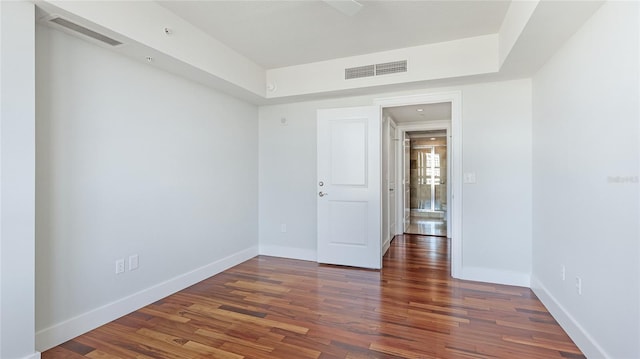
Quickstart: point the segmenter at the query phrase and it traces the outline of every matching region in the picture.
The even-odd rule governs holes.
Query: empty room
[[[640,4],[635,1],[393,1],[389,0],[199,1],[17,1],[0,1],[0,359],[109,358],[640,358]]]

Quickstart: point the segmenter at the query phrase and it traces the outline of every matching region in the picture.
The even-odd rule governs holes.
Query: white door
[[[410,140],[405,131],[403,141],[403,149],[404,153],[403,158],[404,162],[403,167],[403,190],[404,198],[403,202],[404,206],[404,227],[403,231],[405,232],[408,230],[410,223]]]
[[[366,107],[318,110],[317,163],[318,167],[317,198],[318,233],[317,242],[318,263],[322,263],[381,269],[381,157],[380,108],[376,106]]]
[[[391,121],[389,124],[389,162],[388,166],[389,172],[388,176],[389,180],[389,231],[390,239],[392,239],[396,233],[396,219],[397,217],[396,206],[396,149],[397,143],[395,138],[396,134],[396,127]]]
[[[389,135],[390,125],[390,120],[388,117],[382,119],[381,138],[381,152],[382,156],[381,165],[382,165],[381,170],[382,176],[381,180],[382,186],[381,200],[382,210],[382,250],[386,250],[386,244],[390,242],[389,233],[390,220],[389,216],[390,212],[388,191],[389,185],[389,149],[390,139]]]

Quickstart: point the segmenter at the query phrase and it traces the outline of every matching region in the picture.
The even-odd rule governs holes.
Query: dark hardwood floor
[[[450,279],[448,242],[446,238],[405,235],[396,237],[384,259],[384,269],[380,271],[321,265],[310,262],[260,256],[43,353],[43,359],[71,358],[363,358],[585,358],[579,350],[529,289]]]

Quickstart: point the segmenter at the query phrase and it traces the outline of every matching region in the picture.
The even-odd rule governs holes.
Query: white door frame
[[[421,122],[399,125],[396,130],[399,135],[402,136],[407,132],[422,131],[431,131],[442,130],[446,131],[446,142],[447,154],[451,153],[451,122],[447,120],[448,121],[435,121]],[[452,174],[452,156],[447,155],[447,172],[446,177],[447,179],[446,184],[447,188],[446,191],[447,199],[446,203],[450,204],[452,199],[451,195],[452,191],[452,182],[451,178]],[[452,223],[450,206],[449,204],[446,212],[447,218],[447,223]],[[452,233],[453,229],[447,226],[447,232],[446,234],[448,238],[452,238]],[[396,216],[404,216],[404,212],[402,213],[397,212]],[[404,152],[400,157],[404,162]],[[400,202],[404,207],[404,197]],[[406,179],[399,176],[402,180]]]
[[[398,234],[397,211],[397,177],[398,179],[397,171],[398,167],[397,162],[397,125],[391,117],[384,117],[381,111],[382,120],[381,121],[382,127],[381,134],[383,137],[381,142],[382,160],[381,172],[387,171],[387,176],[381,176],[382,185],[381,200],[383,204],[381,209],[382,225],[382,232],[381,256],[385,255],[394,236]],[[391,161],[390,149],[396,148],[394,159],[396,163],[395,168],[392,169],[395,176],[391,176],[391,168],[389,165]],[[392,204],[390,200],[392,196],[391,192],[395,198],[396,212],[391,212]],[[391,218],[396,218],[394,231],[391,235]],[[394,185],[393,192],[390,189],[392,184]],[[385,130],[388,131],[385,139]],[[384,215],[385,210],[388,212]],[[384,168],[385,163],[387,168]]]
[[[397,172],[398,168],[397,158],[398,159],[397,149],[398,145],[397,134],[397,125],[391,117],[388,124],[389,126],[389,148],[387,148],[388,153],[392,148],[396,148],[393,152],[394,156],[393,162],[395,163],[395,168],[391,169],[389,172],[393,171],[394,176],[389,176],[388,183],[393,185],[393,192],[387,190],[387,195],[389,199],[394,196],[396,205],[392,206],[392,201],[388,201],[389,210],[388,217],[389,225],[389,229],[391,229],[391,223],[395,222],[394,227],[394,232],[390,231],[387,233],[389,245],[395,235],[398,234],[397,215],[397,190],[398,184],[397,180],[398,176]],[[390,210],[395,207],[396,211],[394,212]],[[392,216],[396,217],[394,221],[391,220]],[[389,156],[389,162],[391,162],[391,156]],[[390,194],[393,193],[393,196]]]
[[[442,103],[451,102],[451,114],[450,131],[446,131],[450,137],[450,151],[448,155],[451,159],[449,182],[451,186],[448,191],[448,197],[450,195],[448,212],[451,242],[451,275],[455,278],[460,278],[462,274],[462,160],[462,93],[457,91],[423,94],[375,99],[374,104],[380,106],[381,110],[386,107],[392,107],[423,104]],[[423,130],[432,125],[436,125],[434,129],[438,128],[442,129],[443,122],[432,121],[419,124],[398,125],[396,129],[396,136],[400,135],[404,132],[412,130],[412,126],[419,130]],[[396,211],[397,218],[401,218],[400,208],[404,209],[401,196],[397,196],[397,200]],[[396,175],[401,177],[401,171],[396,170]],[[396,161],[397,166],[402,162]],[[397,154],[402,151],[397,150]],[[398,178],[395,183],[399,183]]]

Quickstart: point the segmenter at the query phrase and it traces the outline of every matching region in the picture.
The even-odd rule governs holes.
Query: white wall
[[[474,279],[528,285],[531,255],[531,84],[529,80],[514,81],[465,86],[458,88],[422,90],[403,94],[434,93],[455,90],[462,90],[464,172],[476,171],[478,183],[464,187],[463,203],[463,275]],[[259,237],[261,253],[315,260],[316,240],[316,109],[325,108],[371,105],[374,99],[402,95],[402,93],[387,94],[266,106],[260,107],[259,131],[260,143]],[[287,223],[287,233],[282,233],[279,226]],[[282,125],[281,118],[287,118],[287,126]]]
[[[638,2],[611,2],[605,4],[534,77],[533,82],[533,177],[533,286],[536,292],[589,358],[640,358],[639,324],[640,290],[639,266],[638,139],[639,98],[638,75]],[[575,285],[577,276],[582,277],[583,293],[578,295]],[[561,265],[566,266],[566,281],[561,278]]]
[[[0,358],[6,359],[29,358],[36,358],[40,355],[34,351],[34,218],[35,214],[34,201],[35,162],[34,143],[35,121],[34,84],[35,78],[34,49],[35,38],[34,27],[34,6],[31,2],[0,2],[0,179]]]
[[[183,79],[55,30],[38,26],[37,31],[37,88],[36,275],[38,347],[43,349],[116,317],[257,254],[258,127],[256,107]],[[115,275],[115,260],[139,254],[140,269]]]
[[[463,172],[476,174],[476,184],[464,184],[463,195],[463,253],[465,277],[480,280],[487,276],[500,276],[503,282],[528,286],[531,267],[531,85],[529,79],[511,82],[471,86],[463,92]],[[492,270],[500,270],[499,274],[492,274]]]
[[[275,90],[266,92],[267,98],[275,98],[387,85],[495,73],[499,70],[498,57],[498,35],[492,34],[438,43],[328,60],[314,63],[291,66],[266,70],[266,83],[276,86]],[[407,72],[388,75],[345,80],[343,69],[395,61],[407,60]]]
[[[532,0],[528,1],[519,1],[511,2],[500,28],[499,33],[498,49],[499,67],[503,64],[521,35],[527,24],[531,19],[533,13],[540,2],[539,0]]]

